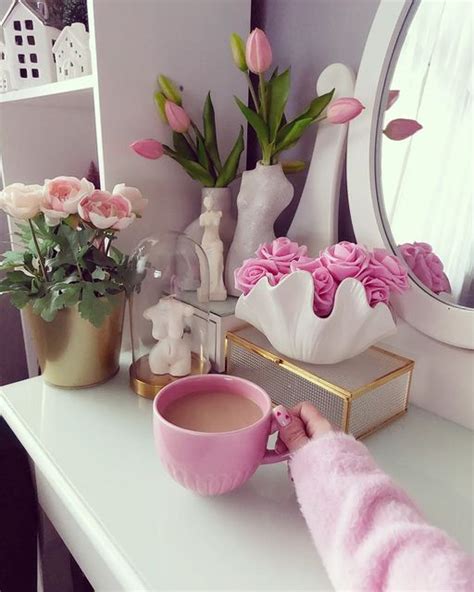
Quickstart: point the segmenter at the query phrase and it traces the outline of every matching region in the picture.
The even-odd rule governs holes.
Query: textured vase
[[[204,187],[202,190],[202,205],[201,212],[206,211],[203,204],[205,197],[211,197],[212,201],[211,211],[222,211],[222,215],[219,227],[219,231],[220,237],[224,245],[224,262],[233,238],[237,222],[232,211],[232,194],[230,188],[212,188]],[[201,244],[204,229],[200,226],[199,217],[188,225],[184,232],[187,236],[199,244]]]
[[[293,187],[286,177],[280,164],[266,166],[258,163],[255,169],[243,173],[240,191],[237,198],[238,218],[233,241],[226,260],[225,281],[228,293],[234,296],[240,295],[234,284],[234,271],[246,259],[253,257],[259,246],[263,243],[270,242],[275,239],[274,230],[275,221],[280,214],[291,202],[294,191]]]
[[[104,382],[116,374],[119,368],[119,362],[123,325],[125,302],[125,293],[118,295],[116,305],[112,311],[98,329],[79,315],[78,305],[58,311],[53,321],[47,322],[33,312],[30,305],[25,308],[26,319],[31,329],[37,355],[43,378],[46,382],[55,386],[71,388],[80,388],[90,386]]]
[[[297,271],[285,277],[275,286],[270,286],[266,278],[261,279],[248,295],[239,297],[235,312],[236,317],[246,321],[262,332],[277,351],[292,359],[313,364],[333,364],[358,355],[375,343],[396,332],[396,325],[389,307],[383,303],[378,303],[374,308],[369,305],[364,287],[361,282],[353,278],[344,279],[337,288],[333,310],[327,318],[318,317],[313,310],[314,283],[311,274],[305,271]]]

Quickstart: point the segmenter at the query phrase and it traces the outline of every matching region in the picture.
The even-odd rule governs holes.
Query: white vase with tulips
[[[279,162],[282,152],[293,147],[311,125],[326,118],[333,123],[344,123],[357,116],[364,107],[355,98],[344,98],[330,103],[335,90],[314,98],[304,111],[291,121],[286,121],[285,111],[290,89],[290,68],[279,74],[277,67],[266,80],[265,75],[272,63],[272,49],[264,32],[256,28],[250,35],[245,46],[242,39],[236,34],[231,35],[231,47],[235,65],[246,75],[252,100],[252,106],[248,107],[236,97],[237,105],[255,132],[261,151],[261,159],[254,170],[244,173],[240,192],[237,200],[238,220],[233,243],[230,248],[226,264],[226,284],[230,293],[236,297],[239,293],[233,283],[234,272],[244,259],[251,257],[261,243],[270,242],[275,238],[273,227],[278,216],[290,203],[293,197],[293,188],[284,173],[301,170],[305,165],[300,162]],[[256,89],[248,72],[258,76],[258,84]]]

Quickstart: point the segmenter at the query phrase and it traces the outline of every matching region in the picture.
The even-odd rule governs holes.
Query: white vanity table
[[[31,457],[35,468],[39,502],[96,590],[158,591],[163,590],[330,590],[330,585],[300,513],[284,464],[263,466],[244,487],[231,494],[215,498],[202,498],[182,488],[168,477],[160,465],[153,446],[151,402],[136,396],[128,389],[128,368],[125,364],[116,377],[104,385],[91,389],[69,391],[46,386],[40,377],[4,387],[0,394],[0,411]],[[415,498],[429,520],[449,533],[468,551],[473,547],[472,502],[473,496],[471,431],[412,406],[407,415],[365,441],[381,466]]]

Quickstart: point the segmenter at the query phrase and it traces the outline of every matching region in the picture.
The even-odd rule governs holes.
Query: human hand
[[[273,414],[279,426],[279,436],[275,448],[278,453],[282,453],[287,449],[292,453],[306,444],[309,440],[317,438],[333,429],[331,425],[310,402],[305,401],[288,410],[284,406],[280,405],[273,410]]]

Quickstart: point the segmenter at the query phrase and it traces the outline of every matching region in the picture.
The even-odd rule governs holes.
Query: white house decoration
[[[57,76],[58,80],[80,77],[91,73],[91,61],[89,43],[89,33],[87,32],[83,23],[73,23],[62,30],[53,48],[53,53],[55,57]]]
[[[6,57],[6,47],[2,35],[2,31],[0,28],[0,93],[6,92],[12,89],[10,78],[8,63]]]
[[[14,88],[23,88],[52,82],[56,80],[56,71],[52,49],[58,37],[60,32],[48,19],[48,11],[45,2],[37,2],[35,7],[24,0],[14,0],[0,23],[4,33],[11,83]]]

